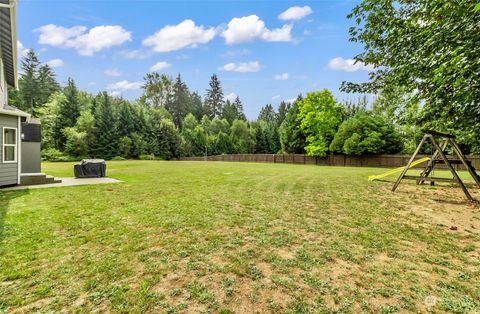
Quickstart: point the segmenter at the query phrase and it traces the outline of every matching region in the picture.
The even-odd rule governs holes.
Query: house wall
[[[18,161],[20,157],[17,154],[17,163],[2,163],[3,157],[3,127],[10,127],[17,128],[17,132],[20,132],[18,124],[18,116],[13,116],[0,114],[0,130],[2,130],[0,133],[0,147],[1,145],[0,154],[0,186],[18,184]]]
[[[21,146],[22,144],[21,155],[22,160],[21,169],[21,173],[41,173],[41,147],[39,142],[26,142],[22,141]]]

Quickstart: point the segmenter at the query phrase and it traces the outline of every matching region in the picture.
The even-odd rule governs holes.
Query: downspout
[[[17,136],[17,146],[16,150],[17,158],[17,184],[20,185],[21,183],[22,163],[22,155],[21,157],[22,151],[22,138],[21,134],[22,132],[21,128],[22,126],[21,122],[21,118],[22,117],[18,116]]]

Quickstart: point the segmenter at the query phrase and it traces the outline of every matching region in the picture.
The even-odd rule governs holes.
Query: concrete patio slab
[[[119,180],[106,177],[101,178],[57,178],[63,181],[60,183],[46,184],[36,185],[14,186],[15,187],[4,188],[0,189],[0,191],[25,190],[23,189],[38,189],[42,188],[61,187],[71,186],[86,185],[93,185],[100,184],[117,183],[124,182]]]

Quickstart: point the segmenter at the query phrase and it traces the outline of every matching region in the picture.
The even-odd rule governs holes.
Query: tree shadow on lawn
[[[2,191],[0,188],[0,255],[2,252],[2,246],[5,235],[4,233],[5,225],[5,221],[10,201],[18,197],[21,197],[30,193],[28,189],[15,191]]]

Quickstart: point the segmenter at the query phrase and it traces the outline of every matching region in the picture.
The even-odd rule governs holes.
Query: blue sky
[[[191,89],[196,90],[203,96],[212,72],[218,74],[226,96],[240,95],[248,118],[254,119],[263,105],[270,103],[277,105],[280,101],[295,98],[298,94],[325,88],[331,89],[339,100],[348,99],[355,96],[341,93],[338,88],[343,80],[362,81],[367,80],[368,68],[362,64],[353,64],[351,58],[361,51],[361,47],[348,41],[348,28],[354,23],[346,19],[346,15],[360,1],[251,1],[247,0],[229,1],[64,1],[43,1],[23,0],[18,3],[18,38],[21,44],[19,50],[33,48],[40,56],[41,61],[48,62],[54,67],[60,82],[64,83],[68,77],[73,77],[80,88],[95,93],[102,90],[133,100],[141,94],[139,87],[145,74],[153,69],[173,77],[180,73]]]

